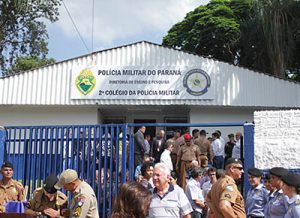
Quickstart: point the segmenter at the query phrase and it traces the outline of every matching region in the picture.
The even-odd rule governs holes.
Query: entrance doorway
[[[189,127],[185,126],[178,127],[174,126],[166,126],[166,135],[167,139],[172,138],[174,136],[174,132],[177,130],[181,130],[182,135],[183,134],[188,131]],[[166,117],[165,120],[166,123],[188,123],[188,118],[184,117]]]
[[[147,126],[146,129],[145,135],[149,134],[151,137],[151,141],[156,135],[156,127],[154,126]],[[156,123],[156,120],[150,119],[136,119],[135,118],[134,123]],[[137,130],[138,132],[139,127],[134,127],[134,134]]]

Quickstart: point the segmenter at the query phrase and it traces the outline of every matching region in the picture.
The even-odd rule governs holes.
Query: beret
[[[229,165],[230,164],[239,164],[243,165],[242,161],[240,159],[236,158],[231,158],[227,159],[227,160],[225,164],[225,166]]]
[[[277,177],[281,177],[281,178],[287,174],[288,172],[288,170],[282,167],[273,167],[275,168],[271,168],[269,172],[271,176],[272,175],[277,176]]]
[[[262,177],[263,174],[262,171],[257,168],[249,168],[248,170],[248,174],[253,176],[256,177]]]
[[[54,187],[57,182],[58,182],[58,178],[53,174],[52,174],[46,178],[44,182],[44,186],[43,187],[45,191],[51,194],[53,194],[57,192],[57,189]]]
[[[13,168],[13,164],[10,162],[7,161],[3,163],[1,167],[2,168],[6,167],[14,169]]]
[[[287,173],[286,175],[282,177],[282,180],[286,185],[294,187],[300,187],[300,176],[299,174]]]
[[[184,133],[184,140],[188,141],[192,139],[190,138],[192,138],[190,134],[186,133],[185,135]]]

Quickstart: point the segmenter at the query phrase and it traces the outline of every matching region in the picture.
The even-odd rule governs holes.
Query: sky
[[[159,44],[161,44],[163,38],[171,27],[178,22],[183,20],[186,14],[201,5],[207,4],[210,0],[108,0],[94,0],[94,31],[92,31],[92,17],[93,0],[64,0],[66,7],[62,4],[59,9],[60,15],[58,21],[54,23],[46,22],[49,36],[49,50],[48,57],[56,58],[56,61],[61,61],[87,54],[91,52],[111,48],[144,40]],[[86,48],[79,36],[67,12],[67,8],[87,47]]]

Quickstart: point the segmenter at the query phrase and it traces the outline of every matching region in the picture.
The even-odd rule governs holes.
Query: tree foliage
[[[45,58],[26,56],[28,57],[18,57],[15,62],[14,64],[8,71],[9,74],[15,74],[22,71],[25,71],[33,69],[50,64],[51,64],[55,63],[55,59],[51,58]]]
[[[169,46],[196,53],[203,56],[212,57],[216,59],[252,69],[269,73],[281,77],[286,77],[286,75],[294,75],[288,78],[299,78],[298,74],[300,67],[300,2],[297,0],[212,0],[209,4],[197,8],[193,11],[187,14],[184,20],[174,25],[163,39],[163,44]]]
[[[44,58],[48,54],[47,41],[48,37],[46,28],[44,21],[48,20],[51,22],[55,22],[58,18],[58,7],[60,4],[60,0],[53,0],[49,1],[39,0],[0,0],[0,70],[7,74],[9,68],[14,64],[18,57],[23,56],[28,56]]]
[[[267,1],[256,1],[256,6],[258,14],[257,18],[262,27],[262,30],[266,47],[266,50],[268,59],[269,67],[268,71],[273,73],[277,76],[284,77],[286,70],[291,70],[288,68],[293,67],[295,61],[300,61],[294,59],[295,55],[296,55],[295,50],[297,42],[297,38],[295,36],[300,30],[299,20],[300,18],[300,6],[299,1],[291,0],[271,0]]]

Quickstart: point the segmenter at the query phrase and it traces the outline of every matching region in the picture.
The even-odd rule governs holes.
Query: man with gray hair
[[[90,185],[85,182],[80,180],[76,171],[72,169],[67,169],[60,174],[59,181],[53,186],[57,189],[65,188],[68,191],[72,192],[73,196],[71,203],[70,211],[62,211],[63,216],[69,215],[69,217],[88,218],[99,218],[98,208],[97,204],[97,200],[94,192]]]
[[[201,188],[200,187],[200,182],[203,171],[200,167],[194,167],[191,171],[191,177],[188,182],[186,188],[185,193],[191,204],[194,211],[192,213],[192,217],[195,218],[199,218],[204,217],[206,206],[202,192]]]
[[[177,185],[173,185],[172,179],[170,175],[170,171],[168,167],[163,163],[157,163],[154,168],[153,181],[155,187],[153,193],[153,195],[149,210],[149,218],[162,217],[178,217],[191,218],[190,214],[193,210],[182,188]]]

